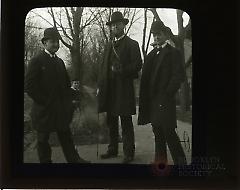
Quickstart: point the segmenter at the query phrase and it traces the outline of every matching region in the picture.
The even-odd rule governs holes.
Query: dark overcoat
[[[180,87],[181,83],[185,78],[185,72],[183,66],[183,58],[180,53],[180,51],[169,45],[167,45],[159,51],[159,53],[157,49],[153,49],[146,57],[146,61],[143,67],[140,87],[139,108],[138,125],[144,125],[150,123],[157,125],[160,125],[164,127],[176,127],[176,104],[175,97],[176,93]]]
[[[63,61],[59,57],[51,58],[46,52],[42,51],[30,61],[27,71],[25,79],[25,91],[33,100],[33,104],[31,114],[32,122],[33,126],[37,131],[48,132],[61,130],[65,130],[69,127],[69,123],[71,122],[73,110],[72,100],[74,96],[74,91],[71,87],[70,81]]]
[[[134,115],[136,112],[136,104],[134,86],[134,81],[138,76],[138,72],[141,70],[142,64],[140,49],[137,41],[133,40],[126,35],[121,41],[122,45],[119,54],[119,58],[120,58],[119,62],[122,66],[122,70],[117,76],[117,82],[115,87],[117,96],[116,101],[113,103],[116,105],[114,109],[114,114],[119,115]],[[99,112],[108,112],[110,102],[108,96],[110,92],[109,75],[110,77],[110,66],[111,62],[110,59],[112,51],[112,43],[108,43],[105,48],[103,59],[100,70],[100,74],[98,86],[99,86],[98,103],[98,108]]]

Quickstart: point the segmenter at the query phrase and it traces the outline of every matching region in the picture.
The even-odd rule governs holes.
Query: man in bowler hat
[[[122,134],[124,158],[122,163],[128,163],[134,160],[135,147],[134,132],[132,117],[136,112],[136,104],[134,88],[134,79],[138,78],[138,71],[140,71],[142,64],[140,49],[137,41],[130,38],[125,34],[124,29],[127,24],[128,24],[129,20],[123,17],[122,13],[117,11],[111,15],[111,20],[105,24],[109,26],[112,33],[112,40],[105,46],[104,56],[100,71],[101,71],[99,83],[99,91],[98,95],[99,105],[99,112],[107,112],[107,124],[109,128],[110,137],[110,141],[107,152],[100,157],[103,159],[111,158],[118,156],[118,123],[119,115],[121,120]]]
[[[176,125],[176,108],[175,95],[180,87],[181,82],[183,82],[185,78],[185,72],[183,66],[183,58],[178,49],[170,45],[170,40],[171,30],[160,21],[153,21],[151,28],[151,33],[153,34],[154,42],[154,48],[147,56],[143,67],[140,87],[139,108],[138,124],[143,125],[151,123],[154,135],[155,135],[155,162],[167,165],[167,155],[166,142],[170,150],[175,165],[176,164],[186,164],[186,159],[179,139],[175,131]]]
[[[25,81],[25,90],[29,96],[33,99],[33,103],[31,115],[33,127],[37,132],[37,150],[40,162],[41,163],[51,163],[51,148],[48,141],[51,132],[56,132],[58,136],[65,158],[68,163],[88,163],[79,156],[77,151],[74,146],[69,125],[72,119],[73,111],[74,107],[72,102],[76,92],[71,87],[70,80],[65,67],[63,60],[61,59],[55,54],[59,48],[59,42],[60,36],[56,28],[47,28],[44,32],[44,36],[41,40],[45,49],[38,54],[38,55],[31,59],[27,71]]]

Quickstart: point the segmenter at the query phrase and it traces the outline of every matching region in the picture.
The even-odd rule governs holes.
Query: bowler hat
[[[55,27],[51,27],[53,28],[46,28],[44,31],[44,36],[41,40],[43,44],[45,40],[49,39],[58,40],[60,39],[60,35],[58,31]]]
[[[170,35],[170,37],[172,33],[170,28],[164,25],[162,21],[154,21],[151,26],[151,30],[150,28],[151,33],[157,33],[162,31],[163,32],[167,35]]]
[[[113,12],[111,16],[111,20],[106,23],[106,25],[110,25],[114,23],[122,21],[120,22],[123,22],[126,26],[128,24],[129,20],[128,19],[123,17],[122,13],[118,11],[114,12]]]

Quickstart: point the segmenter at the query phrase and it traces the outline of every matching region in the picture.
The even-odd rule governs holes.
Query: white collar
[[[163,48],[168,44],[169,44],[169,41],[167,40],[160,46]]]
[[[157,53],[158,55],[161,50],[159,48],[163,49],[163,48],[169,44],[170,46],[175,47],[175,44],[170,40],[166,40],[160,47],[158,44],[157,50],[158,48]]]
[[[160,47],[157,43],[156,46],[154,42],[151,44],[149,45],[155,46],[158,48],[156,49],[163,48],[168,44],[173,47],[175,47],[175,44],[170,40],[166,40]]]
[[[167,40],[160,46],[163,48],[168,44],[172,46],[171,42],[169,41],[171,40]]]
[[[47,54],[52,58],[52,57],[56,57],[56,54],[52,54],[46,49],[44,49]]]
[[[116,37],[115,36],[114,41],[118,41],[122,39],[122,38],[126,35],[124,34],[118,38]]]

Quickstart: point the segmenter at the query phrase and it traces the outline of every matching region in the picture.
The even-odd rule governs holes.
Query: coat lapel
[[[127,39],[128,37],[129,36],[125,36],[122,40],[121,38],[122,41],[119,43],[123,43],[122,46],[124,48],[121,48],[119,54],[120,54],[120,58],[124,57],[126,53],[126,51],[130,44],[129,44]]]
[[[163,59],[165,56],[167,52],[167,48],[168,47],[164,48],[160,51],[163,51],[159,53],[161,54],[159,55],[157,61],[158,63],[153,73],[152,78],[153,84],[156,82],[154,82],[157,76],[160,66],[162,65]]]
[[[143,125],[148,123],[149,121],[149,106],[150,97],[148,91],[149,93],[149,81],[151,77],[151,73],[152,65],[154,59],[156,55],[156,49],[154,49],[147,55],[146,60],[143,66],[142,73],[141,81],[140,86],[139,109],[138,124]]]

